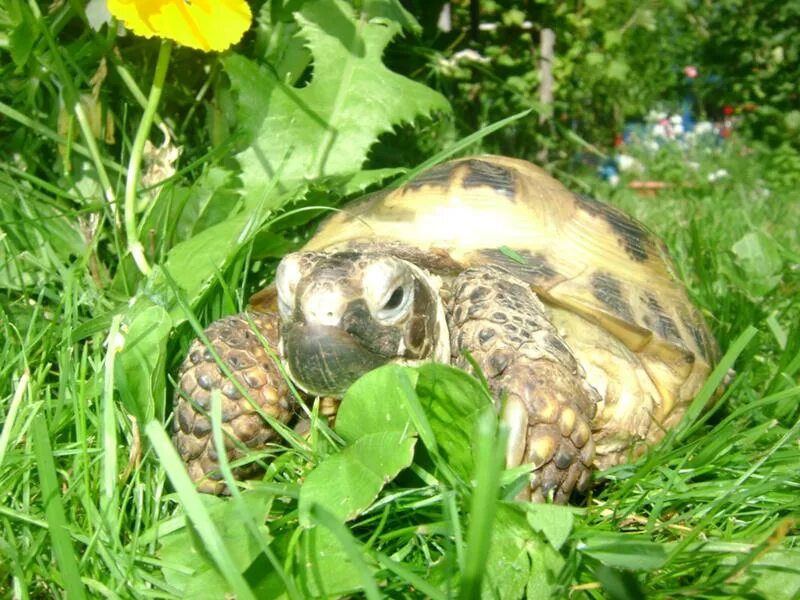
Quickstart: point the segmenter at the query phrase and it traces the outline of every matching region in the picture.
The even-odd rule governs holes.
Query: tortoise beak
[[[282,351],[290,377],[300,388],[313,395],[322,396],[341,397],[350,385],[363,374],[386,363],[389,359],[368,349],[355,338],[338,327],[319,325],[294,324],[284,326],[282,333]]]

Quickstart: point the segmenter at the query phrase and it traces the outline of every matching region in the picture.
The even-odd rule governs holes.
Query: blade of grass
[[[107,340],[103,386],[102,406],[101,410],[102,420],[100,447],[102,466],[102,496],[100,500],[100,511],[106,524],[109,528],[109,533],[112,538],[116,538],[119,526],[118,513],[117,483],[118,471],[116,408],[114,393],[114,368],[116,356],[121,349],[122,339],[120,334],[121,316],[117,315],[112,321]]]
[[[244,600],[256,600],[246,581],[237,568],[207,510],[187,473],[181,460],[163,428],[162,424],[154,420],[145,424],[145,431],[168,477],[180,499],[186,513],[203,542],[204,546],[222,575],[231,587],[237,598]]]
[[[369,600],[380,600],[381,596],[376,583],[364,558],[362,548],[344,524],[340,522],[331,514],[316,503],[310,508],[310,513],[314,521],[328,529],[338,540],[350,560],[361,575],[364,587],[364,593]]]
[[[220,390],[213,390],[211,398],[211,418],[213,442],[218,456],[220,469],[238,513],[253,539],[264,554],[283,583],[288,596],[293,599],[301,598],[292,580],[285,573],[277,557],[268,544],[253,517],[246,505],[234,478],[227,456],[222,427],[222,403]]]
[[[2,468],[12,429],[15,423],[18,410],[28,385],[30,374],[27,368],[23,373],[18,382],[14,395],[6,413],[5,418],[0,436],[0,468]]]
[[[481,584],[483,580],[494,524],[494,517],[499,499],[500,481],[505,452],[507,434],[502,430],[497,434],[496,416],[491,412],[487,411],[479,418],[475,454],[475,487],[472,495],[467,536],[467,542],[464,568],[461,575],[460,599],[468,600],[481,598]]]
[[[533,109],[527,109],[491,124],[486,126],[475,132],[461,139],[456,143],[448,148],[437,153],[427,160],[418,165],[396,181],[392,183],[391,187],[400,187],[415,177],[420,173],[442,162],[448,158],[468,148],[488,135],[509,125],[529,115]]]
[[[68,523],[61,496],[52,449],[49,437],[49,430],[45,415],[40,412],[34,419],[32,425],[33,443],[46,518],[53,551],[61,576],[63,586],[68,598],[78,600],[86,598],[85,588],[81,580],[77,557],[68,533]]]
[[[380,552],[374,551],[376,557],[379,563],[385,568],[395,573],[424,595],[424,597],[433,600],[444,600],[448,597],[443,592],[402,564],[394,560]]]
[[[674,437],[676,441],[684,438],[700,414],[716,391],[721,385],[740,355],[758,332],[756,328],[751,325],[731,344],[728,350],[708,378],[687,410],[679,426],[675,431]]]

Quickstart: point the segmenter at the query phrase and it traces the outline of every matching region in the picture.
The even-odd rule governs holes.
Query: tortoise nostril
[[[313,325],[338,326],[345,310],[346,303],[341,293],[336,291],[322,290],[312,290],[312,293],[310,293],[303,298],[301,311],[305,321],[309,324]]]

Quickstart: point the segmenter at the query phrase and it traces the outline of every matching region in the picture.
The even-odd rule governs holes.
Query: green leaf
[[[22,67],[27,63],[39,35],[38,27],[28,11],[23,11],[23,20],[13,28],[8,36],[8,47],[13,61],[18,67]]]
[[[492,399],[480,382],[462,371],[445,365],[435,364],[426,364],[418,369],[417,393],[433,430],[439,447],[448,465],[466,481],[471,478],[474,470],[474,460],[472,445],[479,417],[488,407],[492,406]]]
[[[368,435],[390,432],[407,432],[414,433],[403,399],[404,392],[400,379],[408,380],[412,389],[418,379],[415,370],[394,365],[386,365],[367,374],[357,380],[348,390],[337,413],[335,431],[347,442],[353,442]]]
[[[242,168],[246,198],[249,204],[264,195],[265,190],[277,180],[280,189],[291,190],[301,181],[333,175],[351,174],[359,171],[371,146],[379,136],[396,126],[432,112],[448,110],[448,103],[440,94],[387,69],[381,59],[386,46],[401,30],[400,25],[385,18],[368,18],[364,15],[356,16],[348,4],[340,0],[317,0],[305,3],[294,16],[313,56],[313,78],[305,87],[295,88],[278,79],[271,69],[259,66],[241,56],[233,55],[224,60],[225,68],[240,99],[240,116],[245,132],[250,136],[250,146],[237,156]]]
[[[585,60],[587,64],[591,67],[599,65],[605,63],[605,58],[603,54],[595,51],[591,51],[586,54]]]
[[[335,431],[349,444],[342,451],[328,456],[308,475],[301,492],[299,505],[300,523],[306,526],[311,526],[310,513],[314,505],[319,505],[338,519],[347,520],[354,518],[371,505],[386,483],[411,464],[416,440],[416,432],[407,413],[402,395],[413,386],[414,371],[393,365],[388,365],[368,373],[352,385],[345,396],[338,411]],[[402,385],[402,380],[406,381],[410,385]]]
[[[166,580],[173,586],[180,590],[183,597],[224,597],[232,588],[217,569],[202,540],[190,522],[186,526],[161,538],[160,558],[166,563],[163,569]],[[199,494],[198,498],[206,508],[211,521],[216,527],[233,563],[242,571],[256,559],[261,551],[259,542],[253,538],[247,524],[243,522],[234,503],[222,498]],[[273,494],[269,490],[256,489],[242,493],[241,498],[255,522],[263,523],[269,511]],[[259,528],[265,540],[269,538],[269,532],[266,526],[260,524]]]
[[[753,576],[755,580],[754,588],[766,598],[775,599],[782,599],[797,598],[800,594],[800,551],[796,548],[776,548],[757,560],[748,571],[749,575]]]
[[[486,563],[486,574],[483,597],[492,597],[504,599],[556,597],[555,583],[557,574],[561,569],[564,561],[562,557],[532,529],[526,519],[525,511],[521,505],[514,503],[500,503],[497,508],[491,544]]]
[[[622,81],[626,79],[630,71],[630,66],[623,60],[619,59],[615,59],[611,61],[606,70],[607,76],[611,79]]]
[[[237,506],[233,503],[224,503],[226,507],[222,511],[231,510],[231,517],[217,523],[212,517],[208,505],[213,505],[214,501],[208,496],[199,494],[190,478],[182,461],[164,429],[162,424],[156,421],[150,421],[145,425],[144,430],[151,444],[179,497],[186,513],[201,541],[199,545],[200,551],[208,556],[219,573],[225,580],[229,592],[234,592],[239,599],[255,598],[249,585],[242,576],[247,561],[242,559],[241,537],[235,536],[232,541],[226,537],[231,520],[238,521],[236,517]],[[202,566],[198,559],[197,566]]]
[[[407,433],[390,431],[382,433],[373,433],[362,437],[339,452],[329,456],[309,473],[301,489],[299,508],[300,523],[305,526],[311,526],[310,511],[314,505],[320,505],[339,519],[346,521],[354,518],[370,506],[386,483],[390,481],[403,469],[411,464],[416,438]]]
[[[534,530],[542,532],[554,549],[559,550],[568,538],[573,526],[574,519],[573,510],[569,507],[547,504],[532,503],[526,506],[527,520]]]
[[[609,50],[619,46],[622,41],[622,30],[608,30],[603,33],[603,45],[606,50]]]
[[[338,597],[351,594],[362,588],[362,576],[360,571],[350,560],[347,553],[333,532],[323,526],[317,526],[303,532],[299,547],[300,559],[305,568],[298,569],[298,582],[308,597]]]
[[[783,261],[778,243],[766,233],[759,231],[753,231],[746,234],[731,246],[731,250],[736,257],[738,266],[743,273],[748,288],[757,295],[764,295],[780,283]]]
[[[144,298],[140,298],[129,312],[123,323],[124,341],[121,352],[115,363],[115,377],[122,400],[128,410],[138,418],[140,422],[146,422],[156,417],[163,418],[166,383],[165,379],[166,341],[172,326],[172,321],[166,310]]]
[[[641,537],[619,534],[599,534],[580,544],[577,548],[582,552],[613,568],[633,570],[650,570],[657,569],[664,565],[667,559],[667,555],[664,546]]]

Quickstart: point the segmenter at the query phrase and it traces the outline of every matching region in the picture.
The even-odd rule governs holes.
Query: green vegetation
[[[358,2],[358,12],[342,0],[275,1],[256,6],[253,30],[236,50],[213,56],[89,27],[82,2],[10,2],[0,6],[0,467],[0,595],[7,598],[178,597],[299,598],[355,594],[370,597],[566,597],[568,593],[596,598],[691,597],[799,598],[800,590],[798,535],[800,472],[800,156],[791,108],[796,105],[798,36],[788,34],[796,1],[767,13],[767,2],[749,2],[745,12],[679,2],[483,3],[484,14],[502,26],[471,43],[467,5],[455,3],[453,33],[435,32],[436,2],[413,11],[423,26],[392,0]],[[173,376],[192,338],[211,320],[243,309],[251,293],[270,281],[278,257],[300,245],[322,213],[431,159],[490,150],[533,159],[544,145],[552,150],[550,167],[569,187],[607,199],[634,214],[664,239],[693,298],[708,318],[726,356],[682,425],[641,459],[598,475],[599,484],[579,508],[514,504],[522,472],[501,470],[502,435],[480,382],[443,366],[377,370],[352,386],[333,431],[311,406],[311,436],[261,454],[271,464],[263,481],[249,482],[224,499],[196,494],[168,438]],[[625,184],[611,187],[571,158],[588,149],[602,154],[625,119],[640,116],[659,100],[676,101],[685,91],[676,74],[689,60],[736,82],[719,102],[760,102],[728,143],[712,148],[666,148],[637,155],[645,169],[634,177],[668,184],[654,197],[640,197]],[[555,115],[570,115],[539,124],[536,66],[519,52],[537,37],[521,25],[528,19],[559,34]],[[726,39],[744,30],[753,53],[719,61],[711,37],[692,35],[697,23]],[[169,66],[151,130],[141,126],[155,70]],[[443,72],[441,59],[468,46],[494,61]],[[721,399],[707,412],[700,407],[732,364],[736,372]],[[126,197],[131,167],[141,158],[143,179]],[[774,30],[768,35],[746,24],[767,15]]]

